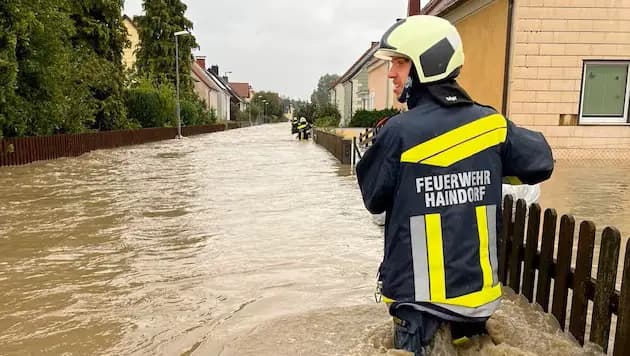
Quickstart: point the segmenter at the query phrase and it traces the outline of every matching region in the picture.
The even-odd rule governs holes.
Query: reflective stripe
[[[502,285],[498,284],[492,287],[482,289],[481,291],[475,292],[458,297],[448,299],[442,302],[445,304],[454,305],[472,308],[476,308],[495,300],[501,297],[502,293],[501,286]]]
[[[438,302],[446,301],[446,293],[443,248],[441,221],[440,214],[429,214],[425,216],[427,239],[428,263],[431,301]]]
[[[492,269],[493,282],[492,285],[499,283],[498,272],[498,259],[497,255],[498,251],[497,238],[497,232],[496,215],[497,209],[496,205],[489,205],[486,210],[487,216],[489,239],[490,262]]]
[[[429,289],[429,276],[427,258],[427,242],[424,216],[414,216],[410,218],[410,230],[413,261],[415,295],[415,300],[430,300]]]
[[[489,206],[479,206],[475,208],[476,213],[479,239],[479,263],[483,279],[482,290],[453,298],[446,298],[446,285],[441,217],[439,213],[410,217],[410,229],[413,261],[415,296],[415,300],[419,302],[429,302],[468,317],[487,317],[497,308],[502,292],[497,275],[496,234],[496,205]],[[393,299],[382,297],[387,302],[393,302]]]
[[[490,317],[493,313],[500,305],[500,299],[498,299],[501,295],[500,284],[493,288],[499,288],[499,293],[498,298],[494,300],[481,305],[477,307],[470,307],[437,303],[433,303],[438,306],[449,310],[460,315],[464,316],[477,318],[484,317]]]
[[[479,241],[479,256],[483,279],[483,285],[482,289],[484,289],[492,286],[493,282],[492,273],[492,267],[490,263],[489,250],[488,224],[486,210],[486,206],[476,206],[476,214],[478,231]]]
[[[506,128],[500,128],[481,135],[463,143],[457,145],[450,149],[423,161],[420,163],[424,164],[442,167],[447,167],[476,154],[488,148],[492,147],[505,141],[507,130]]]
[[[471,156],[485,149],[505,141],[507,133],[507,123],[505,118],[498,114],[494,114],[476,120],[470,123],[454,129],[434,138],[415,146],[404,152],[401,156],[401,162],[428,164],[438,166],[446,167]]]
[[[502,182],[505,184],[514,185],[520,185],[524,184],[518,177],[514,176],[506,176],[502,178]]]

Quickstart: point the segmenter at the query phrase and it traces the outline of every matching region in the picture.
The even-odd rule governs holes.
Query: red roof
[[[249,83],[238,83],[230,82],[229,84],[238,95],[242,98],[249,98],[250,96],[250,87]]]

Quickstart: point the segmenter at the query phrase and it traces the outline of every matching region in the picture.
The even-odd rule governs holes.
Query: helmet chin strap
[[[398,96],[398,101],[401,103],[406,103],[409,97],[410,92],[413,85],[413,80],[411,75],[409,75],[406,81],[402,91],[399,97]]]

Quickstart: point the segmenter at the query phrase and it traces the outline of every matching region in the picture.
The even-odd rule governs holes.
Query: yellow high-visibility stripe
[[[413,147],[406,151],[401,156],[401,162],[430,164],[433,165],[440,165],[453,160],[451,164],[468,157],[484,149],[505,141],[507,122],[505,118],[499,114],[494,114],[479,119],[450,131]],[[471,140],[475,142],[465,146],[465,150],[458,150],[444,156],[442,154],[457,147],[459,145],[464,144]],[[443,156],[436,160],[430,159],[436,155]],[[474,140],[479,136],[484,136],[490,134],[482,139]],[[469,153],[466,157],[462,153]],[[496,129],[498,132],[493,133]]]
[[[480,262],[483,278],[483,289],[491,287],[493,282],[492,270],[489,253],[489,238],[487,218],[487,210],[486,206],[476,206],[476,214],[479,239],[479,250]]]
[[[450,298],[438,303],[467,307],[472,308],[476,308],[496,300],[501,297],[502,293],[501,284],[496,284],[494,287],[484,288],[480,291],[468,294],[460,297]]]
[[[444,266],[443,245],[442,237],[441,218],[440,214],[429,214],[425,216],[427,241],[429,273],[429,278],[431,301],[436,302],[442,302],[446,301],[446,286]]]
[[[507,130],[506,128],[499,128],[476,137],[468,141],[462,143],[436,155],[420,162],[420,163],[430,165],[442,167],[447,167],[482,151],[505,141]]]
[[[513,185],[522,185],[523,183],[518,177],[514,176],[506,176],[502,178],[502,182],[506,184]]]

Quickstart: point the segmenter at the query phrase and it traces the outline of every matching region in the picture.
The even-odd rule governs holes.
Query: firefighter
[[[462,41],[455,27],[440,17],[418,15],[399,20],[382,37],[376,57],[391,61],[390,78],[399,101],[407,104],[408,110],[389,119],[379,131],[374,143],[357,165],[357,177],[366,208],[373,214],[386,212],[384,254],[379,270],[377,295],[388,304],[395,323],[394,343],[396,348],[413,352],[417,355],[425,355],[438,328],[445,324],[449,326],[455,343],[485,332],[485,322],[499,305],[502,293],[497,274],[497,239],[499,228],[503,180],[523,184],[536,184],[549,178],[553,170],[553,159],[551,149],[542,134],[519,127],[490,107],[476,103],[456,81],[464,62]]]

